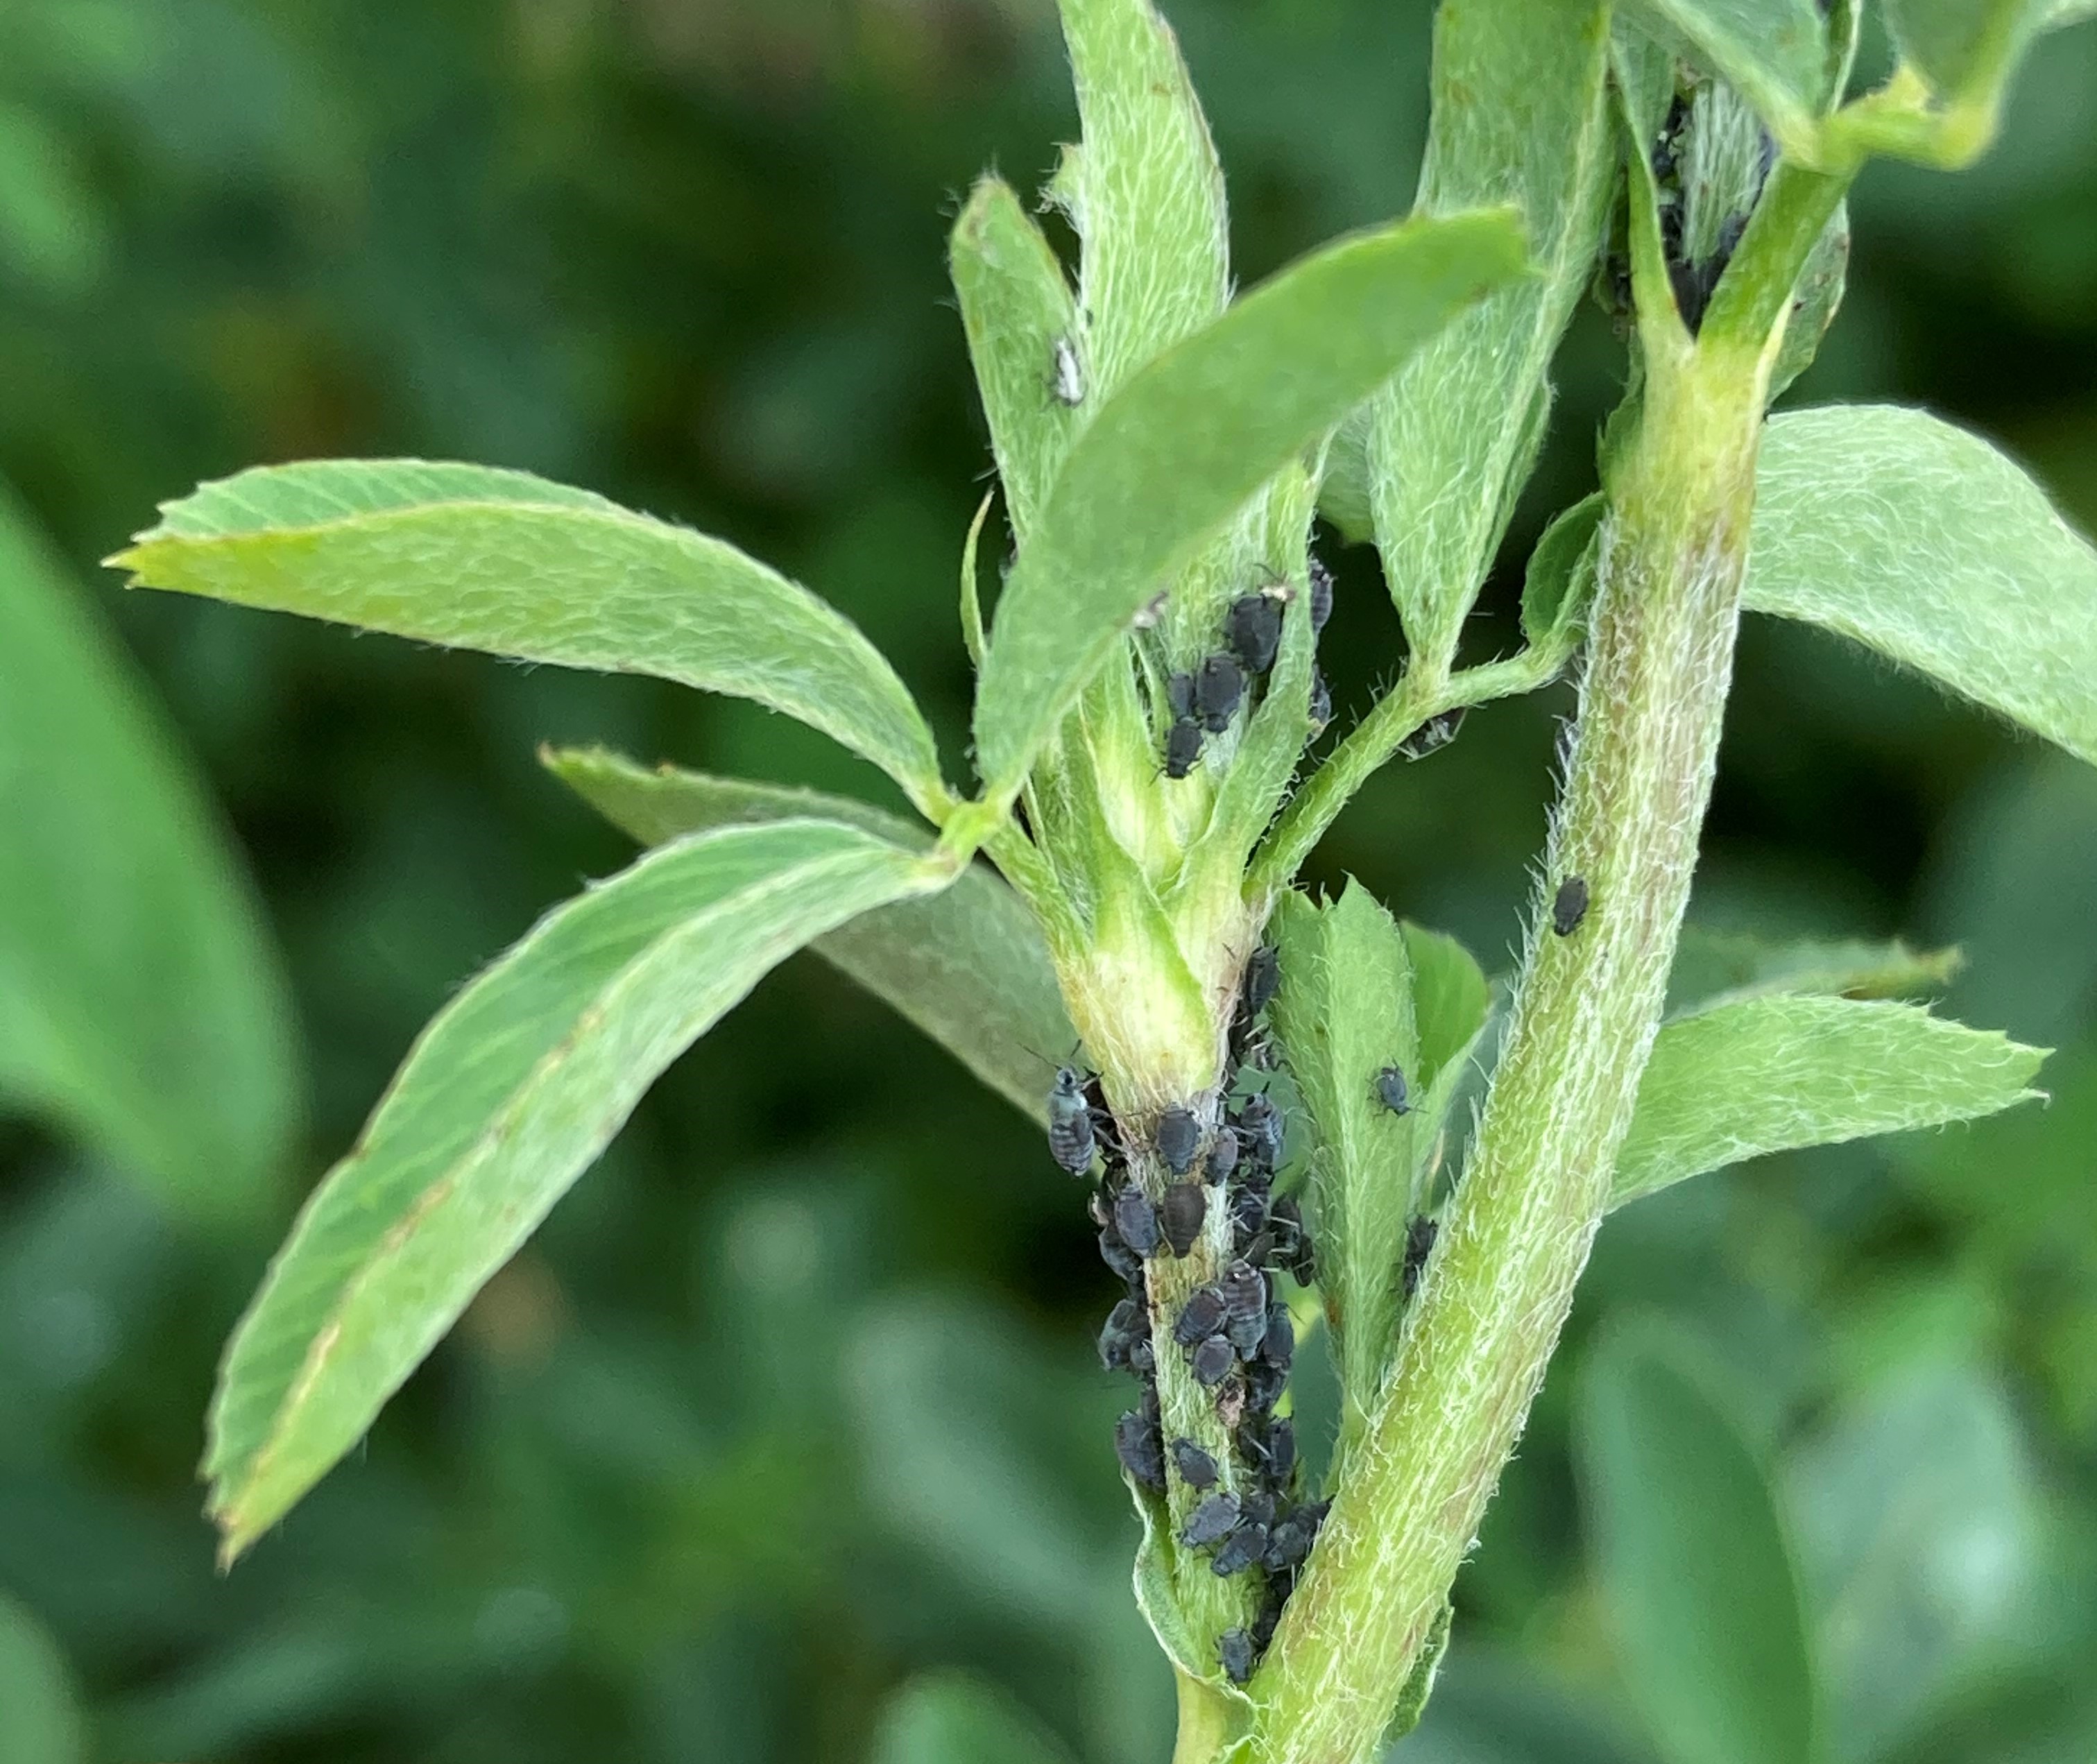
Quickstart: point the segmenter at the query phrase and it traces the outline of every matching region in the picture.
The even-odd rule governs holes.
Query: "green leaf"
[[[1412,991],[1418,1045],[1419,1076],[1422,1085],[1431,1085],[1467,1054],[1486,1022],[1491,1004],[1491,988],[1478,962],[1458,939],[1406,921],[1400,922],[1412,974]]]
[[[2028,1085],[2046,1055],[1994,1031],[1979,1031],[1902,1003],[1804,996],[1747,997],[1670,1023],[1659,1032],[1641,1082],[1635,1111],[1616,1171],[1611,1204],[1620,1205],[1701,1173],[1768,1153],[1970,1119],[2038,1096]]]
[[[1172,33],[1146,0],[1061,0],[1060,9],[1081,119],[1083,145],[1070,153],[1051,194],[1067,212],[1082,241],[1079,304],[1087,317],[1087,365],[1102,397],[1111,394],[1156,355],[1212,322],[1228,300],[1228,235],[1224,179],[1209,133]]]
[[[1994,84],[2003,73],[2029,19],[2044,16],[2049,0],[1886,0],[1885,15],[1888,32],[1900,56],[1922,74],[1937,92],[1956,98]]]
[[[1817,1697],[1789,1543],[1765,1472],[1736,1425],[1686,1367],[1673,1340],[1657,1325],[1615,1329],[1590,1356],[1580,1381],[1574,1438],[1593,1571],[1626,1687],[1670,1764],[1799,1764],[1814,1756]]]
[[[1521,611],[1524,634],[1531,646],[1539,649],[1571,648],[1583,628],[1596,581],[1594,550],[1607,505],[1602,493],[1596,492],[1561,513],[1545,532],[1530,556],[1525,576]]]
[[[1316,1131],[1310,1180],[1316,1212],[1321,1287],[1333,1318],[1343,1403],[1338,1449],[1342,1455],[1358,1437],[1381,1388],[1399,1320],[1399,1271],[1416,1202],[1416,1134],[1431,1140],[1438,1124],[1422,1119],[1424,1095],[1409,947],[1396,921],[1366,890],[1351,880],[1337,900],[1320,908],[1300,893],[1284,896],[1269,930],[1279,952],[1281,979],[1271,1018]],[[1415,1096],[1413,1112],[1394,1116],[1377,1099],[1374,1081],[1383,1067],[1397,1066]]]
[[[1548,367],[1600,249],[1618,151],[1607,109],[1608,8],[1588,0],[1445,0],[1436,12],[1433,113],[1417,212],[1435,215],[1493,202],[1513,202],[1524,219],[1539,274],[1499,291],[1461,316],[1417,352],[1374,405],[1368,445],[1369,490],[1383,568],[1414,654],[1448,661],[1499,545],[1521,482],[1530,468],[1548,402]]]
[[[1846,273],[1850,248],[1850,231],[1846,201],[1839,204],[1808,258],[1796,286],[1784,333],[1772,370],[1767,396],[1772,401],[1780,396],[1812,362],[1841,306],[1846,288]]]
[[[978,695],[974,730],[988,797],[1009,801],[1040,749],[1148,601],[1275,475],[1311,445],[1462,306],[1520,273],[1521,240],[1513,216],[1503,212],[1408,221],[1337,243],[1284,271],[1139,372],[1098,413],[1069,455],[1031,545],[1021,554],[998,606]]]
[[[1049,244],[1009,186],[992,176],[980,179],[949,238],[950,268],[1015,540],[1023,545],[1080,422],[1084,399],[1095,393],[1086,383],[1084,345],[1073,295]],[[1067,368],[1081,396],[1078,407],[1065,402],[1056,390],[1061,352],[1067,352]]]
[[[0,1764],[84,1764],[88,1756],[85,1722],[72,1678],[57,1645],[27,1608],[0,1591]]]
[[[974,864],[943,893],[878,908],[817,939],[811,947],[939,1044],[981,1080],[1033,1118],[1043,1118],[1048,1065],[1076,1044],[1040,928],[1021,899],[994,872]],[[839,821],[908,849],[930,850],[932,839],[922,828],[846,798],[717,777],[663,766],[651,770],[603,749],[545,751],[546,766],[614,824],[646,844],[657,844],[718,825],[805,818]]]
[[[1664,43],[1679,43],[1705,70],[1723,77],[1750,102],[1784,150],[1811,161],[1817,141],[1816,118],[1828,83],[1829,58],[1824,24],[1815,0],[1638,0],[1638,10]]]
[[[1421,1652],[1410,1673],[1383,1738],[1386,1746],[1412,1732],[1417,1727],[1431,1697],[1448,1647],[1453,1622],[1453,1608],[1446,1604],[1429,1630]]]
[[[161,523],[109,561],[133,572],[134,584],[195,593],[535,662],[659,676],[757,702],[799,718],[882,767],[923,808],[943,796],[932,738],[906,689],[878,653],[847,620],[809,592],[716,538],[627,510],[604,498],[515,471],[423,462],[323,461],[247,471],[163,506]]]
[[[134,671],[21,510],[0,490],[0,1094],[62,1123],[181,1212],[209,1221],[260,1217],[273,1206],[299,1110],[296,1043],[282,977],[240,864],[168,729],[148,705]]]
[[[873,1764],[1067,1764],[1069,1753],[1030,1714],[999,1690],[973,1677],[957,1672],[936,1672],[914,1677],[890,1696],[878,1717],[869,1756]]]
[[[807,821],[720,829],[663,847],[557,908],[462,991],[427,1026],[350,1153],[328,1174],[305,1207],[235,1334],[221,1373],[204,1469],[228,1559],[275,1521],[347,1451],[473,1297],[609,1141],[654,1077],[790,952],[860,913],[942,886],[943,875],[914,854],[841,824]]]
[[[1688,926],[1682,932],[1669,983],[1667,1008],[1670,1019],[1775,994],[1831,994],[1857,998],[1902,997],[1942,990],[1959,973],[1963,961],[1957,948],[1917,952],[1900,941],[1801,939],[1772,944],[1754,936]]]
[[[1775,416],[1766,426],[1744,602],[1753,610],[1802,619],[1848,637],[2042,735],[2085,760],[2097,764],[2097,549],[2067,525],[2023,471],[1979,438],[1920,412],[1884,406],[1832,406]]]

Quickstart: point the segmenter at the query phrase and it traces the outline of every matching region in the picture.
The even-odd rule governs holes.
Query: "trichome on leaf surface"
[[[1594,1233],[1612,1206],[1759,1153],[1979,1116],[2027,1099],[2042,1054],[1903,1002],[1947,967],[1897,948],[1754,951],[1705,993],[1674,966],[1743,607],[1820,624],[2097,761],[2097,556],[2007,459],[1920,412],[1882,408],[1766,412],[1810,358],[1841,297],[1848,185],[1874,154],[1955,169],[1982,151],[2018,55],[2073,5],[1888,2],[1895,72],[1851,98],[1859,7],[1644,0],[1443,0],[1434,24],[1434,115],[1415,212],[1331,244],[1233,298],[1221,169],[1173,37],[1147,0],[1062,0],[1081,125],[1043,195],[1078,242],[1074,276],[1017,192],[986,177],[953,226],[951,272],[990,430],[1011,558],[988,611],[978,597],[982,510],[961,554],[961,635],[978,668],[973,794],[949,782],[908,689],[856,629],[808,591],[720,541],[515,471],[414,462],[313,462],[202,486],[116,559],[137,582],[544,663],[658,675],[798,716],[887,772],[931,830],[853,801],[563,751],[548,766],[650,851],[552,913],[431,1022],[353,1149],[321,1184],[265,1278],[225,1358],[205,1468],[228,1558],[253,1544],[348,1450],[465,1306],[603,1148],[653,1078],[790,953],[810,946],[891,1003],[1044,1127],[1053,1159],[1080,1180],[1119,1293],[1098,1345],[1139,1390],[1113,1439],[1144,1527],[1134,1587],[1180,1686],[1180,1757],[1354,1764],[1417,1719],[1450,1627],[1449,1590],[1549,1358]],[[1548,685],[1577,663],[1580,694],[1524,954],[1500,992],[1456,941],[1394,917],[1357,885],[1316,900],[1294,878],[1340,809],[1377,768],[1451,739],[1469,708]],[[1601,441],[1599,492],[1563,513],[1530,557],[1515,654],[1465,657],[1463,635],[1550,417],[1549,364],[1577,301],[1591,288],[1628,341],[1627,395]],[[1392,689],[1336,740],[1316,655],[1334,584],[1311,545],[1320,514],[1341,539],[1374,542],[1407,642]],[[1342,1406],[1323,1480],[1307,1477],[1288,1388],[1297,1343],[1325,1331]]]

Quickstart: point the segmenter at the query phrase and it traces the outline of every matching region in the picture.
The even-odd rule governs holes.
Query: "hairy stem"
[[[1254,858],[1246,883],[1247,899],[1261,898],[1285,886],[1348,801],[1427,721],[1447,711],[1535,689],[1550,681],[1568,659],[1564,653],[1530,649],[1509,657],[1450,674],[1429,670],[1409,670],[1394,690],[1351,731],[1298,792]]]
[[[1440,1613],[1543,1374],[1605,1205],[1613,1166],[1655,1029],[1698,846],[1729,681],[1766,375],[1754,356],[1701,354],[1678,332],[1649,343],[1644,405],[1636,431],[1604,466],[1611,509],[1602,534],[1591,650],[1539,914],[1507,1040],[1475,1146],[1421,1292],[1407,1314],[1399,1362],[1350,1464],[1319,1547],[1255,1688],[1257,1757],[1272,1764],[1355,1764],[1372,1754],[1408,1670]],[[1549,929],[1549,896],[1569,876],[1584,878],[1591,902],[1569,937]]]

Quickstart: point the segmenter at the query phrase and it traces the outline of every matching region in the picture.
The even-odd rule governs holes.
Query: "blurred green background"
[[[1107,1438],[1123,1394],[1089,1345],[1110,1293],[1079,1206],[1027,1126],[825,967],[794,961],[684,1061],[342,1469],[230,1577],[217,1576],[192,1477],[214,1356],[300,1192],[345,1146],[418,1025],[469,973],[626,847],[536,769],[536,742],[603,739],[644,757],[871,792],[873,775],[790,722],[646,682],[545,672],[117,588],[93,563],[199,478],[304,454],[416,453],[532,467],[723,533],[830,595],[891,654],[958,754],[969,683],[952,614],[957,551],[987,460],[942,265],[943,225],[978,168],[1031,182],[1075,127],[1048,0],[41,0],[0,9],[0,466],[130,655],[245,851],[291,982],[307,1110],[274,1200],[239,1217],[177,1208],[28,1110],[0,1118],[0,1761],[853,1761],[894,1687],[930,1667],[978,1671],[1096,1764],[1159,1764],[1170,1748],[1170,1686],[1127,1594],[1134,1528]],[[1635,1316],[1714,1369],[1792,1520],[1840,1764],[2074,1764],[2097,1749],[2097,778],[1814,634],[1750,627],[1694,912],[1707,925],[1959,941],[1971,960],[1950,1008],[2057,1048],[2051,1104],[1968,1129],[1774,1159],[1635,1206],[1607,1225],[1570,1337],[1459,1591],[1458,1640],[1412,1764],[1640,1764],[1652,1758],[1597,1600],[1572,1465],[1577,1374],[1600,1329]],[[1850,304],[1819,363],[1790,396],[1927,402],[2020,455],[2086,532],[2097,527],[2097,26],[2051,38],[2012,95],[2001,145],[1968,177],[1874,168],[1858,193]],[[1241,278],[1407,204],[1425,120],[1426,8],[1377,0],[1180,0],[1171,7],[1230,174]],[[1474,716],[1454,747],[1378,780],[1317,860],[1505,965],[1542,823],[1563,690]],[[1505,641],[1519,560],[1548,514],[1591,483],[1593,432],[1621,383],[1621,348],[1591,314],[1568,344],[1555,436],[1474,641]],[[1332,660],[1342,716],[1394,671],[1397,633],[1368,553],[1346,552]]]

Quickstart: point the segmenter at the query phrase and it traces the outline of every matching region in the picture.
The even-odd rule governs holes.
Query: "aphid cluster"
[[[1706,309],[1745,231],[1750,212],[1775,161],[1775,142],[1766,129],[1759,129],[1760,158],[1754,187],[1747,208],[1727,212],[1720,221],[1708,251],[1699,256],[1689,239],[1688,141],[1694,108],[1688,96],[1677,93],[1649,158],[1658,196],[1661,243],[1675,304],[1683,324],[1692,337],[1699,334]]]
[[[1149,1162],[1167,1180],[1153,1193],[1137,1180],[1094,1081],[1067,1066],[1058,1072],[1049,1096],[1050,1145],[1060,1164],[1082,1175],[1102,1167],[1090,1202],[1102,1257],[1126,1288],[1099,1333],[1101,1363],[1139,1379],[1141,1398],[1116,1424],[1116,1455],[1132,1480],[1156,1493],[1169,1493],[1173,1476],[1198,1496],[1178,1537],[1181,1547],[1205,1555],[1215,1574],[1257,1576],[1257,1617],[1217,1639],[1218,1660],[1237,1682],[1247,1680],[1267,1644],[1324,1516],[1326,1504],[1302,1499],[1294,1423],[1277,1413],[1296,1348],[1291,1313],[1273,1286],[1277,1272],[1309,1285],[1316,1272],[1312,1242],[1295,1197],[1274,1193],[1286,1131],[1281,1112],[1265,1092],[1248,1094],[1208,1139],[1193,1110],[1167,1108],[1144,1135]],[[1194,1383],[1208,1394],[1232,1448],[1224,1464],[1192,1438],[1165,1437],[1156,1378],[1161,1356],[1176,1353]],[[1259,1022],[1280,983],[1275,951],[1262,947],[1248,960],[1230,1032],[1231,1061],[1223,1093],[1231,1095],[1245,1066],[1266,1063],[1267,1040]],[[1154,1302],[1150,1267],[1162,1257],[1187,1257],[1215,1218],[1220,1266],[1168,1311]]]
[[[1193,670],[1173,672],[1166,681],[1167,705],[1171,715],[1164,742],[1163,771],[1175,781],[1189,777],[1199,761],[1207,737],[1227,731],[1241,707],[1250,703],[1277,660],[1289,589],[1276,586],[1240,596],[1226,609],[1222,647],[1204,659]],[[1333,584],[1330,571],[1314,554],[1307,562],[1309,608],[1314,637],[1331,615]],[[1313,738],[1331,720],[1330,694],[1323,674],[1314,667],[1309,714]]]

